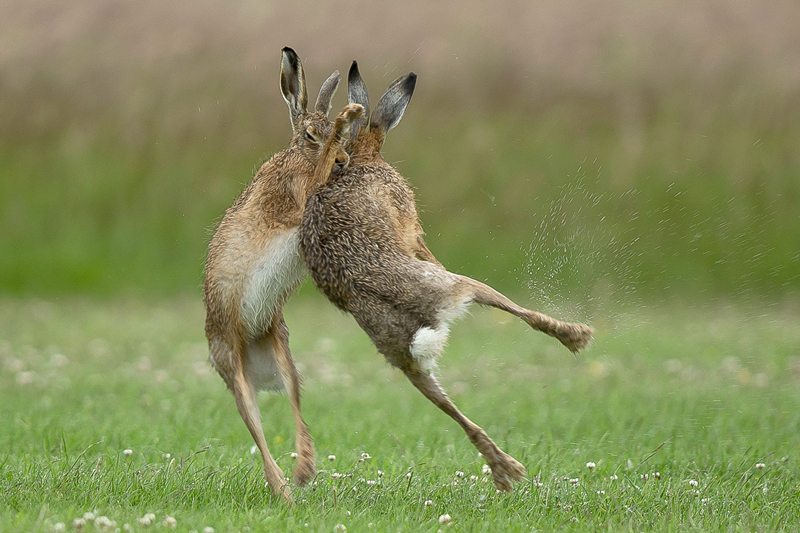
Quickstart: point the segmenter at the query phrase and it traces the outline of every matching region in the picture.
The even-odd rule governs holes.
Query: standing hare
[[[299,58],[291,48],[283,48],[280,81],[282,94],[289,108],[293,134],[290,145],[261,166],[251,183],[225,214],[210,242],[205,268],[204,297],[207,313],[205,329],[212,363],[234,395],[239,412],[262,455],[266,479],[273,492],[289,497],[290,491],[281,471],[270,454],[263,431],[256,394],[260,390],[286,391],[295,418],[297,463],[294,475],[295,482],[302,485],[315,475],[313,443],[300,411],[300,377],[290,354],[287,329],[282,313],[282,305],[307,273],[299,248],[299,227],[307,199],[322,185],[313,179],[317,162],[329,137],[339,138],[363,110],[357,105],[346,106],[334,124],[327,117],[331,99],[339,83],[339,72],[335,72],[323,83],[313,112],[308,112],[305,75]],[[327,169],[335,167],[341,170],[349,160],[339,141],[327,150],[332,159]]]
[[[331,174],[339,139],[327,144],[317,170],[316,180],[330,179],[309,200],[302,220],[301,245],[306,265],[316,286],[340,309],[351,313],[389,363],[403,371],[413,385],[438,407],[459,423],[491,468],[495,485],[502,490],[511,490],[512,481],[521,479],[526,470],[520,463],[500,449],[481,428],[461,413],[445,393],[431,373],[446,342],[450,322],[462,314],[471,302],[495,307],[516,315],[532,327],[556,338],[574,353],[591,340],[593,330],[586,325],[565,323],[519,306],[484,283],[449,272],[433,258],[423,241],[412,192],[402,177],[381,157],[380,150],[387,132],[399,122],[413,93],[416,77],[413,73],[395,80],[378,102],[370,118],[366,88],[354,62],[348,77],[349,101],[364,106],[370,127],[364,128],[365,119],[354,122],[349,143],[350,165],[344,172]]]

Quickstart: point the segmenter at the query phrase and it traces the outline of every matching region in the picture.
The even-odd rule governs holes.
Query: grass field
[[[316,442],[319,474],[313,486],[295,490],[294,506],[274,499],[265,492],[260,462],[231,396],[206,362],[200,298],[159,301],[3,299],[0,303],[0,531],[78,531],[72,520],[91,512],[97,518],[82,531],[204,531],[345,531],[419,531],[656,530],[793,531],[800,525],[800,351],[800,309],[788,303],[764,309],[732,305],[657,308],[638,305],[634,313],[594,318],[597,340],[587,351],[574,357],[550,339],[499,313],[478,308],[455,327],[441,370],[441,380],[459,406],[528,469],[528,479],[509,494],[498,494],[482,471],[483,463],[458,427],[387,366],[352,321],[317,296],[305,294],[291,301],[287,310],[293,350],[305,378],[304,412]],[[293,427],[285,398],[263,395],[261,404],[269,446],[288,475],[292,471]]]

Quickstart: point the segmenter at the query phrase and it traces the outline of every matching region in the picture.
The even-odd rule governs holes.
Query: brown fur
[[[482,282],[451,273],[438,263],[425,246],[412,192],[402,177],[382,158],[380,151],[386,132],[398,122],[413,92],[415,76],[411,74],[394,82],[375,107],[368,132],[356,128],[357,135],[349,148],[351,155],[350,165],[344,172],[332,175],[327,183],[309,199],[302,221],[301,244],[306,264],[317,287],[339,308],[351,313],[389,363],[401,369],[415,386],[436,405],[460,424],[492,469],[495,485],[502,490],[511,490],[512,481],[521,479],[526,471],[521,464],[498,448],[483,430],[461,413],[446,395],[430,372],[447,336],[447,324],[471,302],[497,307],[518,316],[532,327],[555,337],[573,352],[585,346],[591,338],[592,329],[585,325],[564,323],[521,307]],[[354,63],[349,79],[351,98],[365,99],[366,92]],[[332,174],[324,155],[317,173],[319,177]],[[336,150],[335,142],[325,149]]]
[[[308,482],[315,474],[313,442],[300,412],[300,377],[289,351],[288,332],[282,313],[282,305],[306,274],[299,248],[298,229],[307,200],[323,182],[314,180],[316,166],[327,140],[332,137],[338,142],[327,150],[326,168],[343,168],[349,160],[339,140],[351,120],[360,116],[360,106],[347,106],[334,124],[327,117],[331,98],[338,82],[338,71],[324,83],[313,114],[306,111],[307,100],[304,75],[300,61],[292,49],[284,49],[282,58],[281,89],[289,108],[294,133],[289,146],[261,166],[251,183],[225,214],[210,242],[205,268],[204,299],[207,312],[205,330],[209,344],[210,360],[233,394],[240,414],[261,453],[266,477],[271,490],[288,498],[290,491],[281,471],[270,454],[262,429],[256,394],[261,389],[286,390],[295,420],[297,463],[293,478],[298,485]]]

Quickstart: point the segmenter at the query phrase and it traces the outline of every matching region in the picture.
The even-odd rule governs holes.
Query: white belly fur
[[[250,274],[250,279],[243,296],[241,304],[241,316],[250,339],[257,338],[267,330],[275,312],[289,294],[307,275],[299,245],[299,228],[294,228],[276,236],[266,248]]]

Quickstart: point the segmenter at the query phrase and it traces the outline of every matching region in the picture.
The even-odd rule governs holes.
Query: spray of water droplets
[[[624,225],[616,215],[612,221],[608,214],[610,209],[616,209],[625,204],[625,196],[633,197],[637,194],[634,189],[618,195],[608,193],[596,194],[590,191],[585,170],[580,170],[573,182],[565,186],[559,198],[551,203],[548,213],[544,213],[527,249],[526,284],[542,310],[566,320],[578,320],[594,324],[608,331],[628,325],[642,304],[637,292],[641,269],[641,252],[636,245],[639,238],[632,224]],[[637,213],[627,213],[628,220],[635,220]],[[601,178],[599,169],[596,180]]]

